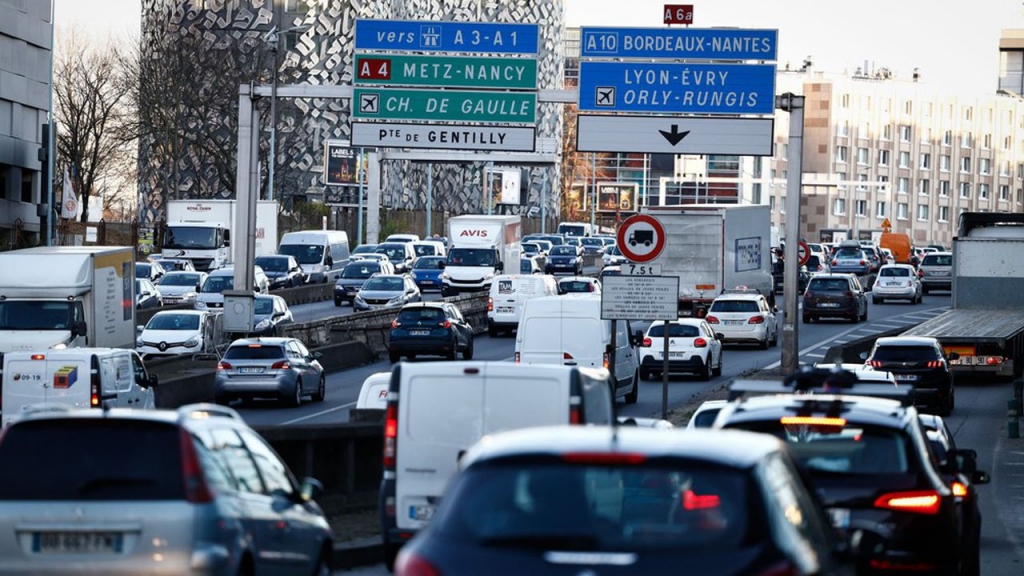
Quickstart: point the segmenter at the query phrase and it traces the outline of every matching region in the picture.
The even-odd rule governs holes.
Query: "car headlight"
[[[255,331],[260,331],[266,329],[270,324],[270,318],[265,318],[257,323],[255,326]]]
[[[191,348],[195,347],[199,345],[199,341],[197,337],[193,337],[185,342],[184,345],[186,347]]]
[[[143,347],[144,345],[144,343],[142,339],[140,337],[136,342],[137,347]]]
[[[451,276],[447,273],[442,273],[441,278],[444,280],[450,280],[451,278]]]
[[[187,292],[189,293],[185,293],[180,297],[184,300],[189,300],[193,301],[197,298],[197,293],[195,292]]]
[[[488,273],[484,278],[484,280],[489,280],[494,278],[494,274],[492,273]]]
[[[198,309],[206,309],[207,307],[207,303],[202,301],[199,301],[195,302],[195,308]]]
[[[404,299],[404,295],[399,295],[389,300],[388,304],[390,305],[394,305],[403,303]]]

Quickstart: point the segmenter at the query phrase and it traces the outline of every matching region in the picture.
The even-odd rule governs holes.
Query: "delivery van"
[[[525,303],[532,298],[558,295],[557,283],[554,277],[550,275],[531,274],[499,275],[492,281],[487,311],[488,327],[488,333],[490,337],[496,337],[501,331],[510,333],[517,328]]]
[[[70,348],[59,350],[49,349],[36,352],[10,352],[3,356],[2,390],[2,422],[5,427],[22,412],[29,409],[57,405],[62,405],[74,408],[102,408],[104,404],[111,407],[149,409],[155,408],[154,390],[157,382],[156,377],[148,374],[139,355],[133,350],[105,348]]]
[[[484,436],[495,432],[537,426],[575,424],[609,425],[613,422],[614,411],[609,374],[606,370],[563,366],[525,366],[502,362],[476,362],[453,363],[401,363],[393,369],[388,393],[384,429],[383,478],[380,493],[380,516],[386,563],[391,566],[400,546],[427,525],[451,476],[456,472],[458,460],[465,451]]]
[[[351,258],[347,232],[335,230],[309,230],[286,233],[282,236],[277,254],[293,256],[302,268],[307,277],[307,284],[335,282]]]

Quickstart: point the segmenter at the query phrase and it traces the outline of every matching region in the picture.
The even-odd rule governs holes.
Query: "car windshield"
[[[398,324],[424,321],[429,322],[442,321],[446,318],[444,312],[441,308],[426,307],[404,308],[399,314],[397,318]]]
[[[322,245],[302,244],[286,244],[279,247],[278,253],[282,255],[293,256],[299,264],[320,264],[323,260],[324,248]],[[286,267],[280,270],[286,270]],[[285,261],[287,259],[280,259]]]
[[[540,251],[538,244],[527,243],[523,243],[522,246],[522,252],[526,254],[531,254],[529,255],[538,254]]]
[[[429,257],[420,257],[414,262],[413,269],[418,270],[436,270],[441,269],[445,259],[441,257],[427,256]]]
[[[698,327],[691,325],[670,324],[669,337],[697,337],[701,335]],[[664,337],[664,323],[652,325],[649,329],[647,335],[650,337]]]
[[[375,252],[387,255],[392,262],[400,262],[405,259],[406,251],[404,244],[386,244],[378,247]]]
[[[923,266],[952,266],[952,255],[937,255],[931,254],[925,256],[922,263]]]
[[[743,422],[727,426],[757,432],[771,434],[787,442],[793,455],[813,474],[818,473],[853,475],[885,475],[906,473],[910,467],[907,446],[911,444],[900,431],[889,428],[850,423],[838,426],[830,425],[782,424],[780,419],[764,422]]]
[[[351,253],[354,254],[361,254],[374,253],[377,247],[377,244],[364,244],[355,248]]]
[[[521,259],[520,272],[527,274],[532,273],[533,269],[533,261],[529,259]]]
[[[875,349],[870,359],[871,361],[894,362],[923,362],[938,360],[938,355],[935,349],[929,346],[880,346]]]
[[[135,277],[138,278],[149,278],[151,274],[151,265],[144,263],[137,263]]]
[[[281,346],[277,345],[253,344],[242,344],[229,347],[223,358],[226,360],[260,360],[284,358],[284,352]]]
[[[376,273],[380,272],[380,266],[376,264],[361,262],[348,265],[346,267],[342,273],[341,278],[365,279]]]
[[[474,542],[484,546],[518,549],[580,551],[584,552],[695,549],[734,550],[765,538],[768,532],[758,494],[744,472],[683,461],[644,466],[586,465],[557,462],[478,466],[461,475],[432,521],[432,528],[453,541]]]
[[[161,265],[166,270],[183,270],[188,269],[189,261],[185,260],[176,260],[162,259],[159,261]]]
[[[720,412],[722,408],[709,408],[699,412],[693,418],[693,426],[696,428],[710,428],[713,424],[717,416]]]
[[[168,226],[165,231],[163,248],[168,249],[218,249],[217,232],[216,228],[183,226]]]
[[[438,251],[436,246],[429,244],[413,244],[414,251],[417,256],[429,256],[436,255]]]
[[[200,317],[196,314],[157,314],[151,318],[149,322],[146,326],[146,330],[188,330],[193,331],[198,330]]]
[[[402,291],[404,287],[404,282],[402,278],[390,277],[376,277],[369,280],[364,284],[363,289],[369,291]]]
[[[861,259],[864,257],[864,252],[859,248],[851,248],[841,248],[837,251],[836,258]]]
[[[495,250],[485,249],[453,248],[448,257],[448,264],[455,266],[468,266],[493,267],[496,262]]]
[[[584,236],[585,232],[585,226],[581,225],[571,225],[561,224],[558,229],[558,233],[563,234],[567,236]]]
[[[172,272],[162,277],[159,283],[162,286],[195,286],[199,284],[200,278],[199,274],[185,273],[174,273]]]
[[[756,312],[761,311],[757,301],[743,300],[716,300],[712,305],[710,310],[713,312]]]
[[[879,275],[883,277],[909,277],[911,274],[909,269],[905,268],[884,268],[880,271]]]
[[[286,272],[289,270],[288,263],[288,258],[280,257],[260,257],[255,259],[255,264],[261,267],[264,271],[281,272]]]
[[[220,275],[218,276],[209,276],[203,284],[201,290],[202,293],[221,293],[229,289],[233,286],[234,279],[233,276],[225,275]]]
[[[583,246],[600,247],[604,247],[604,242],[600,238],[586,237],[580,240]]]
[[[849,282],[843,278],[833,278],[829,279],[821,278],[812,278],[809,283],[808,287],[808,291],[846,291],[850,290]]]
[[[819,256],[813,254],[808,257],[806,265],[810,268],[818,268],[821,264],[821,260]]]
[[[607,254],[614,256],[621,256],[623,255],[621,251],[617,245],[610,245],[605,249]]]
[[[69,330],[71,326],[73,303],[66,301],[32,301],[0,300],[0,329],[5,330]]]
[[[256,298],[254,301],[253,311],[255,315],[267,316],[272,314],[274,306],[273,307],[274,302],[272,298]]]
[[[556,246],[552,248],[549,254],[555,256],[577,256],[577,251],[575,247],[567,245],[562,245],[560,246]]]
[[[543,238],[547,241],[551,242],[552,246],[562,245],[566,243],[563,236],[546,236]]]
[[[564,293],[594,292],[594,286],[591,282],[585,281],[575,281],[565,281],[559,282],[559,289]]]

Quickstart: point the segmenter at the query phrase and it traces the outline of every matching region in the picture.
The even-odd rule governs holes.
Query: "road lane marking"
[[[806,353],[808,354],[804,354],[804,356],[822,358],[826,357],[825,356],[825,354],[811,353]]]
[[[346,404],[311,414],[291,420],[279,423],[278,426],[290,425],[310,419],[346,408],[353,406],[358,402],[351,402]]]

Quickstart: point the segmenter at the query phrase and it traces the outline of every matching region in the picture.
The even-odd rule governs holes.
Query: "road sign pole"
[[[427,177],[426,200],[426,222],[424,239],[430,239],[432,235],[432,192],[432,185],[433,163],[428,161],[427,166]]]
[[[542,181],[540,193],[540,204],[541,202],[540,211],[541,215],[540,234],[546,234],[546,203],[547,181],[547,168],[542,171]]]
[[[787,188],[785,203],[786,209],[785,232],[786,238],[784,274],[784,314],[781,357],[781,370],[783,375],[790,375],[799,369],[798,304],[798,251],[800,236],[800,210],[802,174],[802,154],[804,114],[804,97],[788,93],[776,97],[776,107],[790,113],[790,121]]]
[[[668,321],[664,321],[663,338],[662,387],[662,420],[668,420],[668,392],[669,370],[669,343],[670,327]]]
[[[596,153],[593,153],[591,160],[591,180],[592,184],[591,191],[591,207],[590,224],[592,228],[594,227],[596,218],[597,188],[596,180],[597,174]]]

